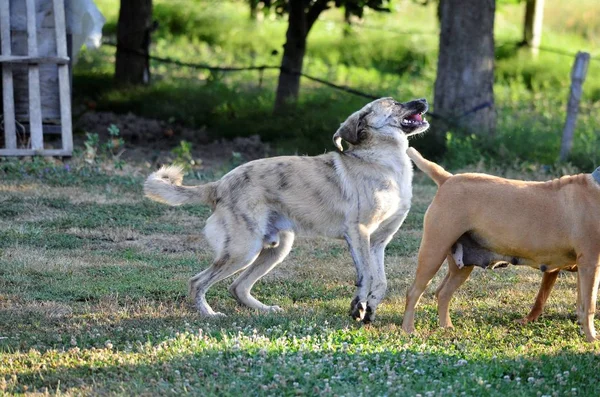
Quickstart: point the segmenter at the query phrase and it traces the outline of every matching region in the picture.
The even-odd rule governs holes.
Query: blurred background
[[[375,97],[392,96],[400,102],[423,97],[430,101],[432,130],[410,143],[454,169],[484,162],[488,166],[527,168],[557,166],[558,160],[570,92],[572,67],[578,50],[590,53],[571,149],[566,161],[585,172],[600,164],[600,2],[594,0],[562,0],[440,0],[268,1],[246,0],[94,0],[106,20],[103,30],[103,45],[96,51],[83,49],[73,70],[74,133],[77,147],[86,141],[86,132],[109,136],[107,125],[117,125],[127,148],[146,148],[145,157],[164,150],[194,157],[194,149],[225,139],[253,137],[236,141],[238,146],[261,146],[258,156],[289,153],[316,154],[333,149],[330,139],[341,121]]]

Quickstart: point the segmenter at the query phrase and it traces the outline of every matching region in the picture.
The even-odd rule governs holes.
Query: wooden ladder
[[[28,156],[32,155],[53,156],[71,156],[73,148],[69,67],[69,60],[67,49],[64,0],[53,0],[53,10],[55,26],[57,53],[56,57],[38,56],[35,0],[26,0],[27,18],[27,56],[11,56],[10,0],[0,0],[0,24],[1,48],[0,63],[2,67],[4,129],[5,147],[0,149],[0,156]],[[39,68],[40,63],[49,63],[56,64],[58,68],[61,132],[62,149],[44,149]],[[17,148],[17,142],[12,64],[28,64],[29,123],[31,148]]]

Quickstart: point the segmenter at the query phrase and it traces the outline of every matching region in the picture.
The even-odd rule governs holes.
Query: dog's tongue
[[[410,116],[407,118],[410,120],[422,121],[422,118],[420,114],[415,114]]]

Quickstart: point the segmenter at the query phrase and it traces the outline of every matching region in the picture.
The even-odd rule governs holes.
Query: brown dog
[[[476,266],[488,269],[493,269],[505,267],[510,264],[517,265],[533,265],[526,260],[527,259],[498,254],[487,249],[477,242],[470,233],[465,233],[452,247],[451,252],[451,256],[448,256],[448,260],[451,265],[456,266],[460,269],[466,266]],[[558,269],[554,271],[544,271],[541,285],[534,304],[528,315],[517,321],[522,324],[526,324],[537,320],[541,314],[544,306],[557,279],[560,271]],[[577,271],[577,265],[563,269],[564,270],[573,272]]]
[[[450,248],[466,234],[486,250],[507,256],[517,264],[525,264],[549,272],[578,267],[578,296],[577,313],[588,342],[596,340],[596,334],[593,322],[600,272],[600,184],[592,174],[579,174],[545,182],[528,182],[505,179],[483,174],[471,174],[452,175],[438,165],[423,158],[416,150],[409,148],[407,152],[416,165],[438,184],[439,189],[424,218],[424,231],[418,257],[418,264],[415,280],[407,293],[406,307],[402,328],[410,334],[414,329],[414,310],[423,292],[439,269],[445,258],[449,260],[448,273],[437,291],[439,320],[442,327],[452,327],[449,315],[449,303],[454,292],[469,276],[474,266],[457,267]],[[553,283],[552,276],[546,276],[546,286],[551,288]],[[538,297],[541,304],[545,302],[546,296]]]

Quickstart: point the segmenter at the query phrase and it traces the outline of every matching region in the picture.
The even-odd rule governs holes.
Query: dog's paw
[[[267,312],[283,312],[283,309],[280,307],[276,305],[272,305],[274,306],[266,306],[264,310]]]
[[[351,317],[357,321],[361,321],[364,319],[366,311],[366,304],[365,302],[361,302],[356,305]]]
[[[367,308],[367,303],[365,302],[357,302],[354,306],[351,311],[351,317],[357,321],[362,321],[365,317],[366,312]]]
[[[364,324],[369,324],[373,322],[375,318],[375,310],[369,305],[367,305],[364,317],[362,320]]]
[[[204,315],[205,317],[212,318],[220,318],[227,317],[224,313],[220,312],[212,312],[212,313]]]
[[[414,325],[402,325],[402,330],[408,334],[412,334],[414,331],[415,330]]]
[[[527,317],[525,317],[518,319],[514,320],[514,321],[516,324],[525,325],[536,320],[537,319],[531,319]]]
[[[595,334],[591,335],[586,335],[586,340],[588,343],[592,343],[600,340]]]

